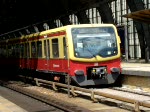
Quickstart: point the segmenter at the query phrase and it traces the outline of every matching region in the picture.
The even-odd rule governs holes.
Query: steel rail
[[[139,110],[139,106],[147,107],[150,108],[150,103],[146,101],[142,101],[136,100],[121,96],[113,95],[108,93],[95,91],[79,87],[69,85],[70,91],[72,94],[72,95],[77,96],[76,90],[79,91],[87,93],[90,93],[91,94],[91,98],[93,101],[97,101],[97,99],[93,96],[96,95],[101,96],[117,100],[125,102],[131,103],[135,105],[134,109],[138,112]],[[40,86],[40,84],[44,83],[49,84],[51,84],[54,90],[57,90],[57,86],[64,87],[64,88],[68,88],[68,85],[56,82],[49,81],[41,79],[34,78],[36,79],[33,80],[35,80],[37,85]],[[80,94],[79,92],[78,94]]]
[[[50,95],[41,94],[38,92],[36,92],[32,90],[25,88],[19,86],[15,84],[7,83],[0,81],[0,85],[1,85],[8,88],[16,91],[29,96],[31,97],[47,103],[48,104],[52,105],[60,109],[65,111],[66,112],[92,112],[92,111],[82,107],[76,105],[62,100],[52,97],[48,96]]]

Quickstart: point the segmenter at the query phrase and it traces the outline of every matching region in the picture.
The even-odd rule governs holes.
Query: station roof
[[[105,2],[110,2],[115,0],[0,0],[0,35],[4,33],[28,26],[36,23],[51,19],[53,19],[53,20],[57,18],[58,19],[62,16],[71,14],[75,12],[78,12],[82,10],[91,8],[92,7],[97,4],[101,4]]]
[[[137,21],[146,23],[150,24],[150,9],[146,9],[144,10],[137,11],[121,16],[124,17],[129,18]]]

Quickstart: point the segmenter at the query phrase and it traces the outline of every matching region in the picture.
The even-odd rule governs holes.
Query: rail
[[[136,112],[139,112],[139,106],[147,107],[150,108],[150,103],[136,100],[120,96],[109,94],[110,93],[99,92],[87,89],[79,87],[68,85],[56,82],[49,81],[41,79],[35,78],[34,79],[36,83],[38,87],[39,86],[41,85],[39,84],[43,84],[43,83],[52,85],[53,89],[56,90],[57,90],[57,86],[65,88],[67,88],[69,92],[70,91],[71,92],[73,96],[77,96],[77,93],[74,91],[79,91],[83,92],[88,93],[91,95],[91,99],[95,102],[99,101],[95,98],[95,95],[101,96],[117,100],[126,102],[134,104],[134,108]],[[69,87],[70,89],[68,89]],[[79,92],[78,94],[80,94]]]

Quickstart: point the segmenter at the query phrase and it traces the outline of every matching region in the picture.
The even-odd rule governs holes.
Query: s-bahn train
[[[114,84],[119,77],[121,73],[121,68],[120,63],[121,65],[120,55],[121,57],[120,48],[120,39],[118,35],[116,27],[112,24],[80,24],[78,25],[69,25],[58,28],[48,30],[28,35],[24,35],[18,38],[4,39],[0,41],[0,59],[2,66],[6,65],[6,67],[11,68],[16,68],[23,73],[26,74],[36,73],[41,75],[44,74],[54,80],[62,82],[67,82],[66,78],[69,74],[71,81],[75,82],[79,86],[97,85],[106,84]]]

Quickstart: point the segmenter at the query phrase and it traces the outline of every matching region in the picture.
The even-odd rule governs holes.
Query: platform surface
[[[29,112],[25,110],[13,103],[1,96],[0,97],[0,112]]]
[[[133,75],[149,76],[150,76],[150,63],[135,63],[131,62],[133,63],[129,62],[122,62],[121,64],[122,70],[122,74]]]

